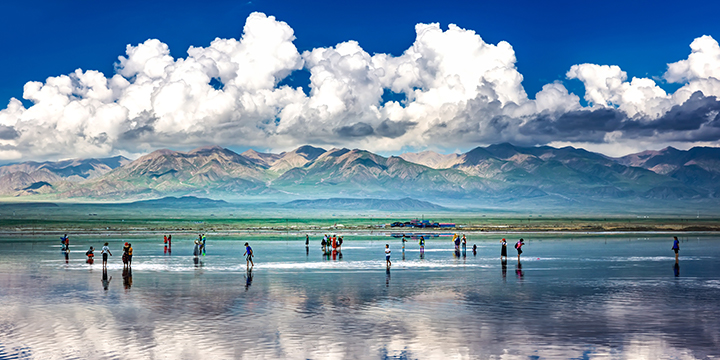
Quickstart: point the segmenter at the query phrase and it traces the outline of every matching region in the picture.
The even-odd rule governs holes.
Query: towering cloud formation
[[[586,106],[581,106],[580,99],[558,82],[546,85],[530,99],[521,84],[523,77],[517,70],[514,50],[509,43],[488,44],[474,32],[451,25],[444,32],[438,24],[417,24],[415,42],[402,55],[368,54],[355,40],[300,53],[294,45],[294,33],[290,25],[257,12],[248,16],[241,39],[215,39],[209,47],[191,47],[186,58],[172,58],[168,46],[155,38],[127,48],[116,64],[116,74],[108,79],[101,72],[77,70],[73,73],[26,84],[23,97],[34,104],[27,108],[14,97],[0,113],[0,160],[101,156],[120,152],[137,153],[165,146],[190,147],[206,144],[284,149],[307,143],[324,146],[357,146],[380,152],[412,148],[454,149],[504,141],[525,145],[550,143],[603,144],[619,145],[642,142],[690,143],[720,140],[720,79],[720,46],[711,36],[703,36],[692,42],[689,58],[668,65],[665,81],[684,84],[676,93],[668,94],[649,78],[629,78],[618,66],[583,64],[571,66],[566,77],[584,82]],[[281,83],[296,70],[310,72],[309,93]],[[388,97],[403,100],[385,101]]]

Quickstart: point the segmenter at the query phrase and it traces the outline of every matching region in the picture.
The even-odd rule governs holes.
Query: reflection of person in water
[[[253,279],[252,268],[248,268],[247,270],[246,277],[246,285],[245,287],[246,291],[250,289],[248,288],[251,286]]]
[[[475,244],[473,244],[472,251],[474,256],[478,255],[477,254],[477,245]]]
[[[69,254],[70,250],[69,249],[65,249],[64,248],[63,253],[65,260],[66,264],[70,263],[69,262]]]
[[[388,266],[386,269],[386,287],[389,287],[389,284],[391,275],[390,271],[390,267]]]
[[[502,275],[503,281],[506,282],[507,270],[507,261],[506,259],[504,260],[501,259]]]
[[[104,290],[108,291],[110,281],[112,280],[112,276],[108,277],[107,271],[107,267],[103,267],[102,275],[102,279],[101,280]]]
[[[679,264],[680,263],[676,262],[673,267],[675,277],[679,277],[679,273],[680,269]]]
[[[522,280],[524,276],[524,273],[522,269],[522,265],[520,261],[518,261],[516,268],[516,274],[518,279]]]
[[[126,290],[131,288],[132,284],[132,271],[130,267],[126,268],[124,268],[122,274],[124,287]]]

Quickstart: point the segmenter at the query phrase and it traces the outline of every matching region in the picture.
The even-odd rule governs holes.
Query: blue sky
[[[474,30],[487,42],[509,41],[518,57],[517,67],[524,77],[523,85],[531,96],[545,84],[563,78],[571,65],[587,62],[618,65],[631,76],[660,77],[669,63],[687,56],[689,43],[698,36],[720,34],[720,2],[634,1],[585,2],[581,1],[431,1],[370,1],[356,2],[316,1],[132,1],[114,2],[92,1],[18,1],[5,4],[0,15],[0,48],[4,49],[4,56],[0,57],[0,98],[4,102],[11,97],[22,98],[22,86],[29,80],[41,81],[50,76],[69,73],[78,68],[98,70],[113,75],[113,64],[128,44],[136,44],[153,37],[169,44],[172,56],[185,56],[188,46],[206,46],[215,38],[240,37],[245,18],[253,11],[260,11],[286,22],[295,30],[299,51],[331,45],[348,40],[357,40],[368,53],[381,52],[399,55],[415,40],[414,24],[439,22],[445,29],[450,22]],[[580,89],[582,85],[579,81],[568,81],[568,88]],[[661,83],[663,88],[672,89],[677,85]]]
[[[256,0],[252,1],[212,1],[194,2],[172,1],[134,1],[112,2],[84,1],[20,1],[3,4],[0,13],[0,47],[4,50],[0,62],[0,100],[5,104],[11,97],[22,98],[24,84],[28,81],[44,81],[49,77],[72,73],[77,68],[102,71],[109,79],[114,73],[114,65],[128,44],[137,45],[152,37],[167,44],[174,59],[187,57],[188,46],[208,47],[214,38],[241,38],[246,19],[252,12],[261,12],[287,24],[293,29],[298,52],[331,46],[353,39],[369,54],[384,53],[399,56],[416,40],[415,24],[438,22],[444,31],[450,23],[475,32],[489,45],[505,40],[512,45],[517,59],[514,65],[523,78],[522,86],[530,99],[546,84],[560,80],[570,93],[577,94],[583,107],[588,105],[583,84],[579,79],[567,79],[566,74],[572,65],[586,63],[619,66],[628,76],[654,79],[659,87],[670,93],[681,87],[683,83],[669,83],[663,77],[668,64],[688,58],[692,41],[705,34],[720,39],[720,23],[715,19],[720,10],[720,2],[622,1],[587,2],[567,1],[540,2],[536,1],[473,2],[465,1],[420,2],[414,1],[313,2]],[[595,140],[563,138],[557,141],[585,143]],[[22,100],[27,109],[33,102]],[[470,147],[469,143],[456,147],[460,149]]]

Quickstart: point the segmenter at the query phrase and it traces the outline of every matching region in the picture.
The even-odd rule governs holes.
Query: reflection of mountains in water
[[[0,195],[57,196],[63,198],[96,198],[105,199],[150,198],[188,195],[237,199],[257,197],[290,199],[289,207],[306,208],[336,206],[357,206],[394,210],[392,203],[363,203],[356,199],[398,199],[409,198],[447,202],[451,199],[465,201],[481,199],[486,202],[499,202],[521,199],[536,199],[533,201],[578,202],[641,199],[669,200],[688,199],[713,199],[720,188],[720,149],[698,147],[684,152],[672,148],[635,154],[615,159],[573,147],[517,147],[507,143],[474,149],[466,153],[443,155],[427,151],[384,157],[364,150],[334,149],[328,150],[307,146],[279,154],[260,153],[252,150],[240,154],[217,146],[205,147],[186,152],[159,150],[132,161],[122,158],[77,160],[52,163],[24,163],[0,167]],[[415,203],[422,209],[435,209],[432,204]],[[310,199],[292,203],[292,198],[305,197]],[[331,199],[315,202],[318,197]]]

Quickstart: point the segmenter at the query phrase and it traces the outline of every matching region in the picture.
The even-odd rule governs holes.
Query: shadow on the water
[[[247,292],[252,284],[253,279],[252,268],[249,268],[246,273],[246,282],[245,289]]]
[[[102,281],[103,288],[106,292],[108,290],[111,279],[112,281],[112,276],[108,277],[107,268],[105,267],[103,267],[102,274],[101,283]]]
[[[122,273],[123,281],[123,285],[126,290],[130,289],[132,285],[132,271],[130,267],[126,268],[124,268]]]

